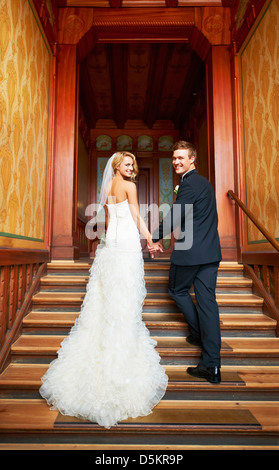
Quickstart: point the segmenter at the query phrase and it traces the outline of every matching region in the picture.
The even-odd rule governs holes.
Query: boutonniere
[[[174,190],[174,193],[177,194],[178,193],[179,185],[177,185]]]

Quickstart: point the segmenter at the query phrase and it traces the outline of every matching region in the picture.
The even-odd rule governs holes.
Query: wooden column
[[[221,242],[223,257],[224,260],[231,260],[236,259],[237,250],[236,243],[235,216],[235,207],[229,200],[227,196],[227,192],[230,188],[234,188],[234,162],[232,94],[231,73],[230,54],[227,46],[218,46],[212,45],[207,62],[208,103],[209,115],[209,127],[208,131],[210,160],[209,164],[212,174],[214,171],[213,183],[215,187],[219,220],[219,231]]]
[[[57,69],[57,87],[56,116],[54,170],[53,209],[53,224],[51,254],[51,259],[78,259],[79,255],[79,249],[74,243],[74,233],[77,219],[75,198],[76,178],[76,126],[77,82],[77,70],[76,45],[60,45],[59,50]]]

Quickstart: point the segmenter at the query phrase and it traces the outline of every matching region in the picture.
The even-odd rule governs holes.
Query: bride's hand
[[[148,249],[150,253],[152,258],[154,258],[154,254],[158,251],[163,252],[163,248],[161,242],[157,242],[155,243],[151,241],[148,241]]]

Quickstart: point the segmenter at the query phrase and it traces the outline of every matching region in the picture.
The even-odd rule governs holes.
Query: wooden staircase
[[[115,449],[139,449],[143,450],[164,449],[178,450],[199,449],[279,449],[279,339],[276,335],[276,321],[263,313],[263,299],[252,293],[252,281],[243,276],[243,267],[236,263],[224,262],[220,265],[217,287],[217,298],[220,310],[222,338],[222,382],[218,385],[190,377],[186,372],[187,365],[197,364],[200,354],[199,348],[186,343],[187,325],[167,291],[169,260],[145,261],[146,284],[148,292],[144,307],[143,318],[152,335],[157,341],[157,348],[170,380],[166,395],[149,416],[142,418],[130,419],[109,430],[105,430],[96,424],[61,415],[56,410],[51,410],[39,394],[40,379],[54,358],[61,342],[73,325],[85,294],[89,268],[93,260],[75,262],[53,262],[48,264],[47,275],[41,279],[40,291],[33,297],[32,309],[24,319],[22,333],[14,343],[11,352],[11,361],[0,376],[0,449]]]

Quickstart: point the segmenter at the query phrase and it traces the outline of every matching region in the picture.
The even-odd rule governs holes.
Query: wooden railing
[[[49,251],[8,249],[1,248],[0,251],[0,371],[2,370],[8,357],[12,342],[14,341],[20,331],[23,318],[29,310],[32,300],[33,295],[39,287],[41,277],[46,271],[46,264],[49,258]]]
[[[267,240],[269,242],[270,242],[273,247],[279,252],[279,245],[275,238],[270,234],[254,215],[244,204],[231,189],[228,192],[229,197],[230,197],[237,202],[238,206],[242,209],[249,218],[261,232]]]
[[[268,242],[274,247],[277,253],[272,252],[242,253],[241,256],[241,261],[244,265],[244,271],[253,281],[254,287],[258,294],[264,298],[264,302],[266,313],[270,315],[279,322],[279,245],[277,241],[268,231],[263,225],[238,197],[232,190],[228,190],[228,196],[237,203],[238,207],[243,211],[260,231]],[[279,334],[279,325],[276,330]]]
[[[89,255],[90,248],[89,241],[86,236],[85,229],[87,221],[85,221],[82,219],[78,217],[77,222],[77,226],[76,241],[78,248],[79,246],[80,253],[80,257],[87,256]]]

